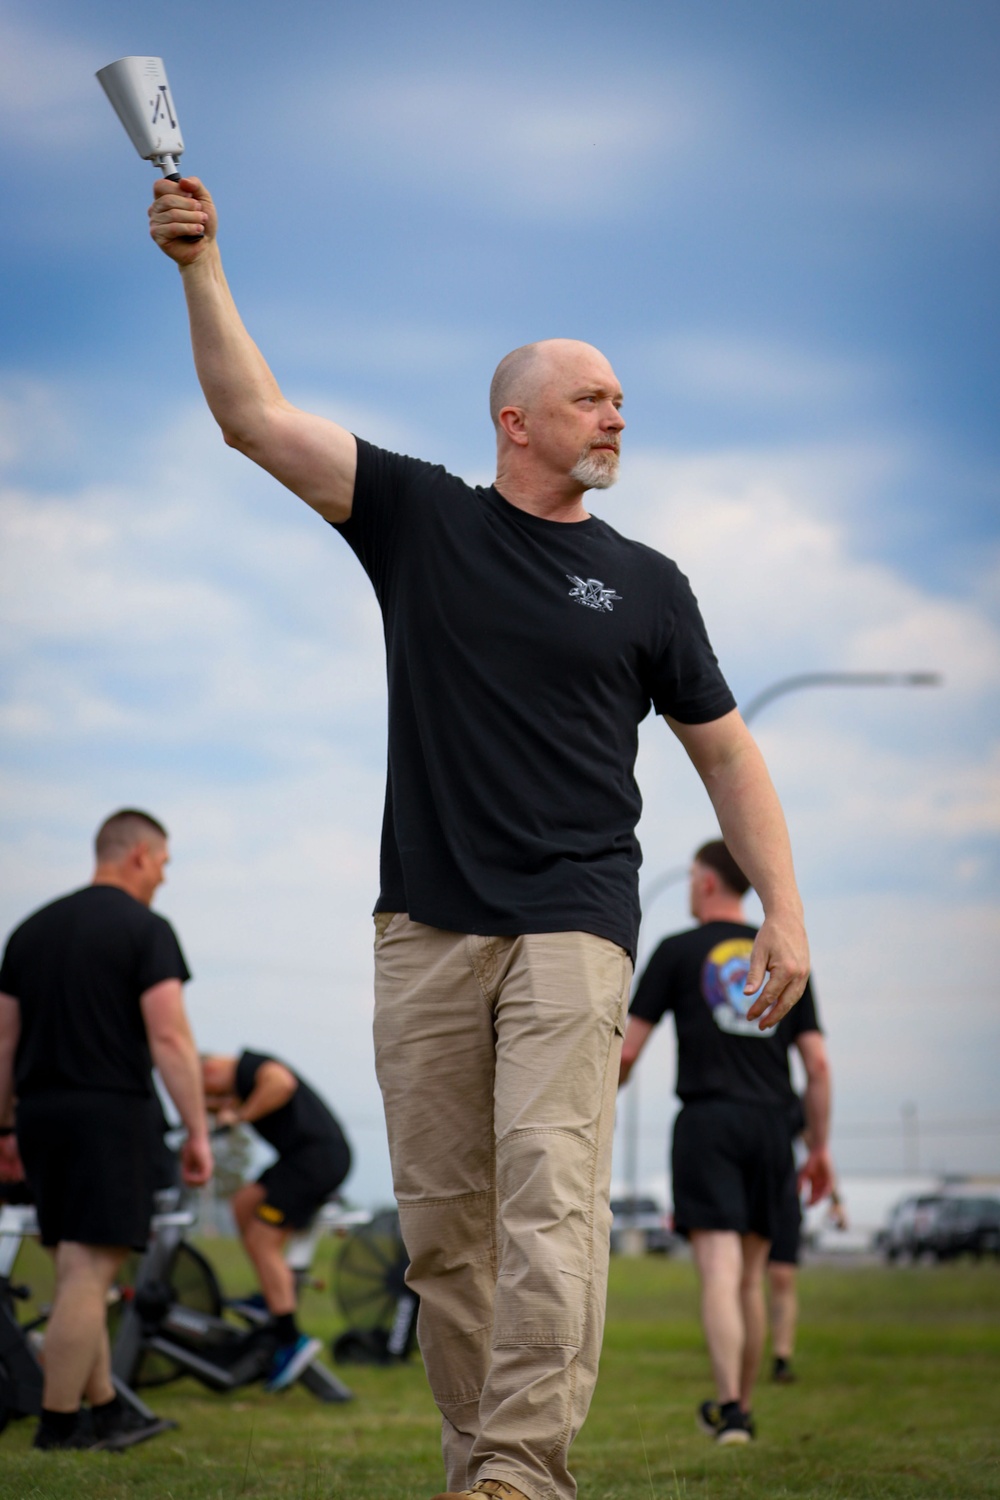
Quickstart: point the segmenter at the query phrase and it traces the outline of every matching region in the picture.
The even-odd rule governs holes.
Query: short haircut
[[[707,842],[694,854],[695,861],[713,870],[721,879],[728,889],[736,895],[742,897],[750,887],[750,882],[738,865],[722,839]]]
[[[495,426],[499,427],[499,412],[508,405],[526,405],[534,393],[537,374],[536,366],[539,358],[538,343],[525,344],[512,351],[501,360],[492,378],[490,389],[490,415]]]
[[[109,816],[100,827],[95,837],[95,853],[98,864],[110,863],[120,859],[139,843],[153,839],[166,841],[168,837],[167,829],[153,816],[142,810],[126,807]]]

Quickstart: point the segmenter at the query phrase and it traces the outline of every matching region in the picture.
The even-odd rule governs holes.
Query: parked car
[[[611,1235],[611,1249],[614,1254],[620,1252],[623,1245],[623,1236],[626,1230],[634,1230],[641,1234],[645,1253],[669,1253],[677,1243],[677,1237],[673,1234],[671,1217],[653,1197],[638,1196],[611,1199],[611,1208],[613,1216]]]
[[[946,1201],[945,1195],[938,1193],[914,1195],[902,1200],[891,1210],[886,1228],[879,1237],[879,1245],[888,1262],[893,1262],[902,1257],[917,1258],[931,1250],[930,1238],[939,1205]]]
[[[984,1254],[991,1254],[1000,1259],[1000,1200],[987,1197],[956,1196],[943,1199],[936,1209],[933,1222],[928,1235],[929,1249],[941,1261],[967,1253],[979,1258]]]

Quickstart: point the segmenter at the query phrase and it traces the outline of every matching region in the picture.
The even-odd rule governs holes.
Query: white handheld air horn
[[[96,75],[139,155],[161,170],[164,177],[177,182],[180,177],[178,162],[184,146],[162,59],[155,57],[125,57],[102,68]]]

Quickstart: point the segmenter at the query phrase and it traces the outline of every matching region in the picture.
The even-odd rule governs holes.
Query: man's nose
[[[612,404],[608,403],[607,409],[603,415],[602,420],[602,425],[606,428],[618,432],[624,429],[626,422],[619,409]]]

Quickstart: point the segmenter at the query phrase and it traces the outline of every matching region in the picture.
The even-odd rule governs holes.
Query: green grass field
[[[798,1355],[800,1383],[789,1387],[761,1386],[756,1409],[760,1440],[750,1448],[717,1450],[694,1428],[694,1407],[712,1391],[697,1319],[694,1277],[688,1261],[651,1258],[613,1261],[605,1353],[591,1416],[574,1453],[582,1500],[806,1500],[975,1500],[1000,1494],[1000,1265],[807,1267],[801,1277],[803,1315]],[[0,1500],[317,1500],[427,1500],[442,1487],[436,1417],[416,1356],[405,1367],[340,1369],[357,1398],[349,1404],[323,1407],[299,1387],[283,1397],[267,1397],[258,1386],[222,1398],[187,1379],[145,1394],[157,1411],[180,1422],[179,1430],[121,1455],[33,1453],[29,1446],[34,1422],[13,1423],[0,1438]],[[207,1247],[228,1292],[246,1291],[250,1284],[236,1245],[215,1240]],[[340,1326],[329,1292],[311,1292],[304,1303],[303,1324],[326,1339]],[[328,1276],[332,1241],[324,1249],[317,1274]]]

